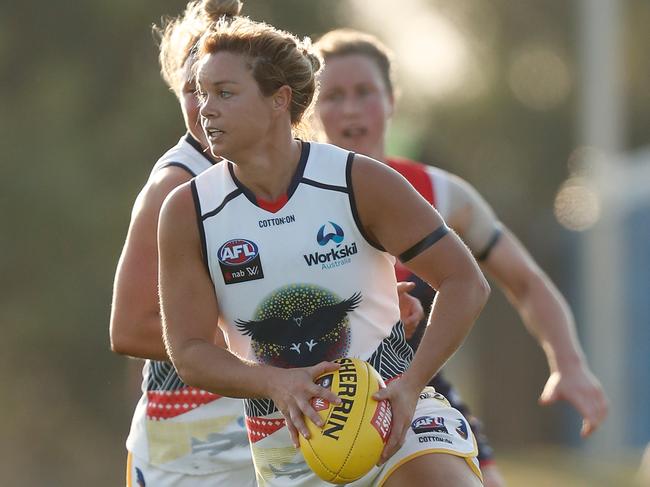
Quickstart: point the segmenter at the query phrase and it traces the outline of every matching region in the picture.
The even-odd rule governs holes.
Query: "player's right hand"
[[[312,398],[318,397],[335,404],[341,404],[341,399],[330,390],[322,387],[314,382],[316,378],[323,374],[337,370],[341,365],[331,362],[322,362],[311,367],[284,369],[277,369],[277,373],[273,377],[273,382],[270,386],[271,390],[270,397],[284,417],[294,446],[299,447],[298,433],[305,438],[309,438],[309,432],[305,422],[305,416],[318,426],[322,427],[323,421],[311,405]]]
[[[390,401],[392,413],[391,431],[381,455],[378,465],[385,463],[404,443],[406,435],[411,423],[420,393],[422,387],[415,387],[406,380],[402,377],[390,381],[385,388],[381,388],[372,396],[376,401],[386,400]]]

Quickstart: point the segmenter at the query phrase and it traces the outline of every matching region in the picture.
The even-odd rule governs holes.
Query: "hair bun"
[[[321,57],[313,52],[309,51],[305,53],[305,54],[307,58],[310,62],[314,73],[318,72],[321,68],[323,63]]]
[[[320,54],[313,46],[311,38],[305,36],[297,45],[298,49],[301,53],[310,63],[312,68],[312,72],[315,73],[319,71],[323,64],[322,58]]]
[[[239,15],[243,5],[241,0],[203,0],[202,3],[203,10],[205,14],[210,20],[215,21],[222,17],[234,17]]]

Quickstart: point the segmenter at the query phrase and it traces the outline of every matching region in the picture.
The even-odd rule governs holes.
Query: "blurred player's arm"
[[[393,454],[401,444],[412,417],[420,391],[458,348],[466,336],[489,296],[489,287],[470,252],[453,231],[444,232],[446,226],[441,216],[401,175],[386,166],[366,157],[357,155],[352,167],[352,186],[360,220],[368,237],[382,246],[390,253],[401,257],[407,267],[438,291],[429,320],[429,325],[411,365],[398,381],[391,382],[388,387],[377,394],[377,398],[389,398],[393,407],[393,428],[382,457],[382,462]],[[440,239],[434,239],[418,248],[418,243],[435,235],[440,235]]]
[[[397,282],[397,288],[400,312],[400,319],[404,326],[406,336],[408,340],[412,336],[418,325],[424,317],[424,310],[420,300],[409,294],[415,287],[415,283],[409,281]]]
[[[479,261],[483,270],[494,279],[521,316],[523,323],[544,350],[550,370],[550,376],[540,398],[541,404],[548,404],[560,399],[568,400],[583,416],[582,435],[586,436],[595,430],[607,415],[607,399],[601,385],[590,370],[578,339],[573,315],[564,297],[524,247],[510,231],[499,223],[491,208],[472,186],[459,178],[450,177],[450,199],[456,209],[450,215],[448,222],[466,242]]]
[[[341,400],[331,391],[314,383],[315,377],[338,368],[338,364],[323,362],[311,367],[283,369],[251,362],[241,358],[215,343],[215,335],[221,333],[217,326],[219,312],[214,287],[203,259],[195,208],[190,185],[184,184],[170,194],[161,208],[158,233],[159,280],[164,339],[168,354],[180,377],[186,384],[229,397],[248,398],[266,397],[272,399],[285,418],[294,443],[298,444],[297,430],[309,438],[303,415],[308,416],[315,424],[322,425],[322,420],[310,404],[311,397],[319,397],[338,404]]]
[[[118,264],[115,277],[110,324],[110,338],[112,350],[117,353],[139,358],[159,360],[169,360],[162,339],[162,330],[158,294],[158,267],[157,236],[158,216],[162,203],[171,190],[192,178],[189,173],[179,167],[170,167],[161,170],[147,183],[138,196],[133,207],[129,229]]]

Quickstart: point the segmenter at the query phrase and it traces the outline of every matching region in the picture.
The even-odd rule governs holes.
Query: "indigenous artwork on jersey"
[[[281,288],[266,297],[258,307],[252,320],[236,320],[237,328],[244,334],[251,337],[253,351],[261,363],[282,367],[310,366],[325,360],[331,360],[347,355],[350,343],[350,330],[348,314],[358,306],[362,299],[361,293],[356,293],[344,299],[325,289],[311,284],[292,284]]]

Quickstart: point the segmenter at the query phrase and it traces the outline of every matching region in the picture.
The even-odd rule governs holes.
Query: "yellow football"
[[[342,484],[351,482],[365,475],[378,461],[390,431],[392,415],[389,401],[377,401],[371,397],[380,388],[385,387],[382,378],[370,364],[358,359],[344,358],[334,361],[342,365],[337,371],[324,374],[316,379],[316,383],[331,390],[341,398],[342,403],[338,405],[332,404],[319,398],[312,399],[312,405],[324,421],[324,426],[320,428],[307,419],[310,438],[306,439],[300,435],[300,445],[303,456],[310,467],[321,479],[334,484]]]

